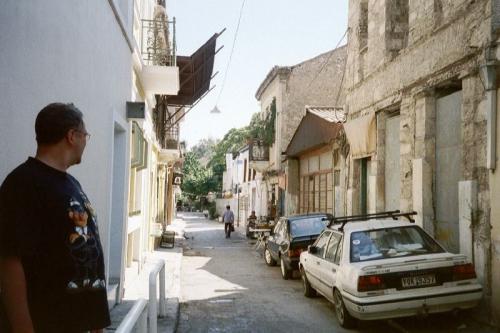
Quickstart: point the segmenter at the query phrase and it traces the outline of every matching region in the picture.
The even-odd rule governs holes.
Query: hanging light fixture
[[[218,108],[216,104],[215,106],[210,112],[210,113],[215,114],[220,114],[221,112],[219,108]]]

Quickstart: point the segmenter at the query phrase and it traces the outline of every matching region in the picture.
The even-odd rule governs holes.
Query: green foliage
[[[212,170],[212,180],[218,192],[222,190],[223,172],[226,170],[225,159],[226,154],[236,152],[245,145],[249,137],[249,127],[248,126],[241,128],[233,128],[226,133],[222,140],[218,142],[214,148],[214,152],[210,160],[206,166]]]
[[[276,100],[274,98],[271,104],[265,115],[263,120],[260,113],[255,113],[252,117],[250,124],[248,127],[249,137],[251,139],[258,139],[263,140],[264,144],[269,146],[274,143],[275,135],[276,104]]]
[[[234,128],[230,129],[219,143],[215,146],[214,153],[212,158],[208,164],[209,167],[215,167],[219,171],[225,171],[225,154],[235,152],[245,145],[248,137],[248,127],[244,127],[238,129]],[[222,168],[219,167],[222,166]]]
[[[241,128],[233,128],[226,133],[222,140],[207,139],[203,139],[186,154],[183,171],[184,177],[182,188],[183,192],[188,193],[191,200],[195,200],[198,196],[205,196],[209,191],[218,192],[222,190],[223,173],[226,169],[225,160],[227,153],[234,153],[246,145],[249,140],[256,139],[263,140],[266,145],[272,145],[275,135],[276,101],[274,98],[266,113],[266,117],[263,120],[260,113],[254,114],[249,125]]]
[[[212,179],[212,172],[208,169],[201,165],[201,164],[195,153],[189,151],[185,156],[183,168],[183,172],[184,176],[183,182],[181,186],[182,191],[188,196],[190,200],[195,200],[197,196],[206,195],[210,191],[216,191],[216,185]]]
[[[191,152],[199,159],[201,164],[205,166],[206,166],[208,162],[209,162],[213,155],[215,146],[218,144],[219,140],[211,138],[206,138],[208,139],[201,139],[196,145],[191,148]]]

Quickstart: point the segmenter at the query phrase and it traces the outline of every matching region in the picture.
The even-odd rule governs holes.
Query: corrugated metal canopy
[[[336,138],[343,125],[342,124],[345,120],[345,115],[342,108],[338,107],[318,107],[306,106],[306,114],[302,119],[294,134],[294,135],[287,148],[286,153],[289,157],[296,157],[311,150],[319,148],[329,143]]]
[[[345,122],[346,118],[342,107],[332,107],[310,106],[306,106],[306,113],[309,112],[318,116],[329,122],[338,123]]]
[[[170,95],[167,100],[167,105],[178,106],[190,106],[194,104],[208,91],[213,72],[215,54],[217,53],[216,48],[216,41],[222,32],[215,34],[191,56],[177,56],[177,63],[179,70],[180,89],[177,95]]]

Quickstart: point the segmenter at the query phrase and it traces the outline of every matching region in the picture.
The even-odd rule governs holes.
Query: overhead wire
[[[316,74],[311,80],[307,86],[306,90],[307,89],[312,85],[312,84],[319,76],[329,62],[334,53],[335,52],[330,52],[330,53],[326,60],[325,60],[320,68]],[[344,39],[347,34],[348,30],[347,28],[346,30],[338,42],[334,49],[334,50],[338,48],[341,43]]]
[[[229,58],[224,75],[224,77],[222,82],[220,91],[215,104],[217,105],[220,99],[224,89],[229,69],[234,51],[237,39],[241,21],[244,7],[245,5],[246,0],[242,0],[242,3],[240,9],[239,16],[234,36],[233,43],[230,54]]]

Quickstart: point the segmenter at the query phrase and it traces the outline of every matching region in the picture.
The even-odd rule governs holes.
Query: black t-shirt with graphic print
[[[69,174],[55,169],[34,158],[30,158],[9,174],[0,188],[0,256],[18,256],[21,260],[26,278],[29,310],[37,333],[78,332],[107,327],[110,323],[104,269],[103,250],[100,242],[95,212],[77,180]]]

